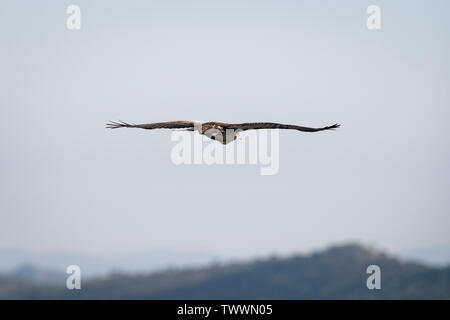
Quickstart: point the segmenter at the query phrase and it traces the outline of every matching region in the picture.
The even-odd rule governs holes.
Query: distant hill
[[[7,274],[8,278],[13,279],[21,280],[27,283],[45,285],[57,285],[66,282],[67,274],[60,272],[54,270],[48,269],[39,268],[31,264],[23,264],[18,267],[12,271]]]
[[[300,255],[287,258],[272,258],[245,263],[237,263],[225,265],[211,265],[207,267],[178,270],[174,269],[156,273],[131,275],[115,273],[105,278],[82,282],[82,290],[67,290],[64,283],[58,287],[35,285],[22,281],[14,281],[9,278],[0,278],[0,298],[40,299],[45,298],[74,299],[450,299],[450,267],[440,268],[433,268],[418,263],[406,262],[358,245],[347,245],[332,248],[306,256]],[[367,277],[366,268],[374,263],[381,268],[381,290],[368,290],[366,286]]]
[[[210,252],[201,250],[194,250],[190,251],[182,250],[161,249],[145,252],[114,256],[98,256],[82,255],[74,253],[62,252],[35,253],[26,251],[14,250],[0,250],[0,273],[7,273],[16,272],[18,268],[23,267],[24,265],[36,267],[40,269],[56,270],[65,274],[66,267],[74,264],[82,266],[84,276],[90,278],[98,276],[104,276],[108,274],[113,270],[126,270],[133,272],[140,270],[149,271],[163,270],[168,267],[173,266],[179,267],[184,266],[200,266],[220,259],[216,255]]]

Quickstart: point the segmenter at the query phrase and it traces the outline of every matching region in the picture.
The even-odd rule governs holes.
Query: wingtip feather
[[[129,124],[124,122],[120,120],[117,122],[113,121],[109,121],[106,125],[106,128],[113,129],[115,129],[123,127],[132,127],[135,125],[133,124]]]

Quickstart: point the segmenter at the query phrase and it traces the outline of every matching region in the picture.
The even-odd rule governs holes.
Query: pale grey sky
[[[246,0],[210,1],[30,1],[5,0],[0,4],[0,143],[2,147],[0,173],[0,250],[25,250],[36,253],[54,251],[93,255],[117,255],[169,248],[179,250],[205,250],[221,256],[238,257],[306,251],[338,242],[360,241],[397,253],[434,248],[450,248],[449,178],[450,26],[448,1],[252,1]],[[339,122],[343,127],[337,131],[310,135],[296,132],[280,132],[280,172],[274,176],[260,176],[257,166],[175,166],[169,158],[174,144],[168,131],[105,130],[106,121],[119,119],[132,122],[190,120],[240,122],[251,121],[275,121],[316,127]],[[372,32],[366,28],[366,7],[372,3],[382,7],[382,30]],[[81,6],[82,22],[81,31],[66,30],[66,8],[70,3]]]

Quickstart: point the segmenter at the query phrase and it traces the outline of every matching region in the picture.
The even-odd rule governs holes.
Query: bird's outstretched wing
[[[179,121],[163,122],[144,124],[132,124],[126,123],[121,121],[117,122],[110,121],[106,126],[108,128],[113,129],[125,127],[127,128],[131,128],[154,129],[159,129],[164,128],[171,129],[190,128],[194,128],[194,127],[196,123],[191,121]]]
[[[250,123],[230,124],[226,127],[235,130],[243,130],[241,131],[256,129],[291,129],[306,132],[314,132],[326,130],[333,130],[340,127],[339,123],[330,126],[318,128],[313,128],[294,125],[266,122],[262,122],[258,123]]]

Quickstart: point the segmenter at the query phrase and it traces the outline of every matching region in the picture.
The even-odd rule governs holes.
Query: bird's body
[[[170,122],[163,122],[144,124],[130,124],[123,122],[111,122],[107,124],[107,127],[112,129],[124,127],[131,128],[154,129],[183,129],[191,131],[195,131],[212,139],[220,142],[226,144],[235,140],[239,137],[239,132],[242,131],[257,129],[289,129],[307,132],[314,132],[326,130],[332,130],[340,127],[339,123],[331,126],[316,128],[305,127],[294,125],[267,122],[245,123],[233,124],[221,122],[207,122],[203,123],[190,121],[172,121]]]

